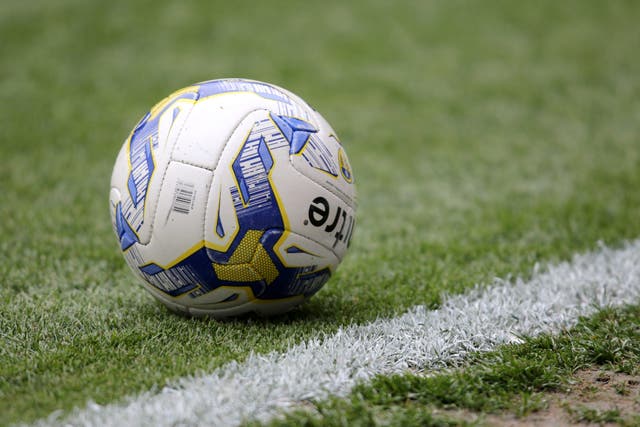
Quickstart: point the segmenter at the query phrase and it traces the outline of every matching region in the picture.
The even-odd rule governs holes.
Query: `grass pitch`
[[[66,411],[91,399],[103,404],[164,383],[169,379],[212,369],[253,352],[276,350],[347,324],[396,314],[417,303],[437,307],[442,292],[456,293],[497,276],[528,274],[535,263],[563,259],[602,240],[610,244],[640,236],[640,61],[637,54],[640,8],[636,2],[550,1],[529,5],[506,2],[319,2],[302,5],[285,2],[127,1],[110,2],[65,0],[0,4],[0,337],[0,424],[32,421],[58,409]],[[133,125],[153,103],[175,89],[197,81],[233,75],[276,83],[299,94],[322,112],[344,140],[355,172],[360,202],[358,223],[351,251],[333,279],[307,306],[280,318],[220,322],[183,319],[169,314],[140,289],[122,259],[110,226],[107,203],[109,176],[119,147]]]

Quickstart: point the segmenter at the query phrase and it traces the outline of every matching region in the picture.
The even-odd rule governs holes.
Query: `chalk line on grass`
[[[146,392],[118,403],[106,405],[91,404],[62,418],[55,414],[35,424],[40,425],[142,426],[237,425],[244,421],[255,419],[265,421],[305,400],[323,399],[330,395],[346,396],[357,383],[369,381],[373,376],[405,372],[409,369],[421,371],[456,365],[472,352],[493,350],[497,345],[519,341],[518,336],[533,336],[543,333],[553,333],[574,325],[580,316],[593,314],[598,308],[636,302],[640,299],[640,239],[613,250],[602,245],[596,251],[574,256],[571,261],[535,269],[530,280],[496,280],[487,287],[478,286],[464,294],[446,297],[441,307],[433,311],[418,305],[397,318],[376,320],[366,325],[344,327],[334,334],[296,345],[284,353],[252,354],[242,363],[230,362],[208,375],[181,379],[157,392]]]

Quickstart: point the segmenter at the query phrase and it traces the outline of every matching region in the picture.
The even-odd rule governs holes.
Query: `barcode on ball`
[[[193,206],[194,199],[195,193],[195,185],[191,183],[181,182],[183,181],[177,181],[172,208],[174,212],[182,214],[189,214]]]

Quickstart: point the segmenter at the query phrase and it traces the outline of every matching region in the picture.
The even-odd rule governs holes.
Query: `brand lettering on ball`
[[[303,221],[305,225],[310,224],[315,227],[324,227],[324,231],[332,234],[335,230],[334,237],[335,239],[333,245],[334,249],[339,242],[349,246],[355,223],[353,216],[340,206],[335,209],[333,209],[327,199],[321,196],[317,196],[309,206],[308,215],[308,220]]]

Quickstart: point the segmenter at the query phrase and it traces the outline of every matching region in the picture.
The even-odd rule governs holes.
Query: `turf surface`
[[[299,411],[268,423],[273,427],[289,425],[329,426],[408,425],[434,426],[459,425],[467,421],[469,425],[476,425],[471,416],[452,417],[453,409],[462,409],[479,413],[502,413],[509,411],[521,417],[545,408],[549,403],[545,398],[545,393],[566,389],[573,374],[579,370],[595,367],[603,367],[613,371],[636,375],[640,374],[640,306],[634,305],[617,309],[605,309],[588,319],[583,318],[577,326],[556,336],[546,335],[527,339],[521,344],[506,345],[493,352],[470,357],[466,367],[430,376],[420,375],[400,375],[376,378],[371,384],[358,386],[347,399],[331,399],[312,405],[313,411]],[[632,426],[640,422],[640,416],[621,417],[618,410],[617,418],[609,420]],[[434,408],[451,410],[449,415],[433,415]],[[590,419],[596,424],[608,420]],[[586,422],[589,415],[582,415]]]
[[[107,403],[186,374],[209,370],[254,351],[282,350],[292,343],[345,324],[396,314],[415,304],[438,305],[441,292],[458,292],[499,275],[528,274],[535,263],[567,258],[574,252],[594,247],[599,238],[611,244],[640,235],[640,111],[639,6],[636,2],[546,1],[530,5],[501,1],[479,2],[317,2],[303,5],[288,2],[124,1],[105,2],[72,0],[0,3],[0,323],[0,424],[37,419],[55,410],[83,406],[87,399]],[[336,128],[350,155],[360,195],[359,220],[351,251],[335,277],[308,305],[286,316],[270,320],[252,318],[229,322],[197,321],[175,317],[156,304],[136,285],[120,254],[108,220],[108,182],[115,155],[131,127],[153,103],[175,89],[197,81],[232,76],[260,79],[286,87],[312,102]]]

